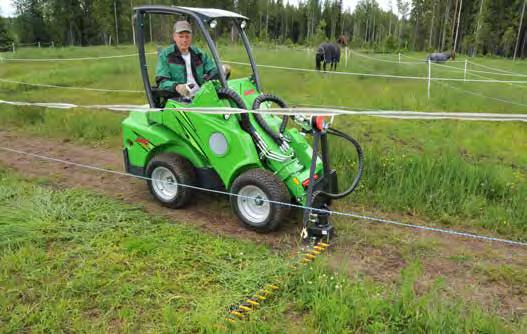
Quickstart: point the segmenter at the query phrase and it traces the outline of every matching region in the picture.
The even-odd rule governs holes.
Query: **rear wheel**
[[[244,226],[255,231],[264,233],[276,230],[287,217],[289,210],[290,196],[283,182],[275,174],[263,169],[252,169],[240,175],[234,182],[231,188],[231,192],[236,195],[231,196],[231,205],[235,213],[239,218]],[[274,203],[276,202],[284,203],[287,205]]]
[[[188,203],[192,192],[190,188],[183,185],[195,185],[195,175],[192,165],[184,158],[178,155],[171,153],[162,153],[153,157],[147,165],[146,175],[149,179],[147,182],[150,191],[155,198],[165,206],[173,208],[179,208]]]

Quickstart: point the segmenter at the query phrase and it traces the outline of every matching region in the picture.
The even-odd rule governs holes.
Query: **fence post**
[[[51,44],[51,48],[54,48],[54,41],[52,41]]]
[[[16,43],[12,42],[12,53],[15,53],[15,44]]]
[[[41,46],[40,40],[38,43],[38,48],[42,47]]]
[[[401,61],[401,53],[398,53],[398,62],[400,65]]]
[[[464,72],[464,82],[466,82],[467,76],[467,67],[468,61],[469,60],[465,59]]]
[[[431,62],[429,58],[428,63],[428,99],[430,99],[430,95],[431,81]]]
[[[345,67],[349,66],[348,65],[348,48],[346,45],[345,50],[346,55],[345,60]]]

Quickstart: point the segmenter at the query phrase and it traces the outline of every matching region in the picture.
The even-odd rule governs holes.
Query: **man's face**
[[[173,38],[176,44],[180,51],[186,53],[188,50],[192,42],[192,34],[188,32],[184,31],[185,32],[175,33],[173,34]]]

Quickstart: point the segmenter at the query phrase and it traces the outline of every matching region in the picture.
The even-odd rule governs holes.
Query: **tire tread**
[[[179,184],[191,185],[195,185],[196,178],[193,166],[188,160],[181,156],[174,153],[164,152],[156,155],[150,160],[147,166],[146,173],[147,177],[151,178],[152,170],[157,166],[161,166],[168,167],[175,175]],[[178,193],[174,199],[170,201],[164,201],[158,198],[153,190],[151,180],[147,181],[150,193],[164,206],[176,209],[185,206],[190,200],[193,190],[187,187],[178,186]]]
[[[285,203],[290,203],[290,198],[289,193],[284,183],[275,175],[269,171],[257,168],[251,169],[241,174],[234,182],[231,188],[232,192],[237,194],[242,187],[248,185],[255,185],[261,188],[267,195],[270,200]],[[243,226],[260,233],[267,233],[276,230],[287,219],[290,207],[288,206],[271,203],[271,213],[265,224],[259,226],[255,226],[246,221],[239,212],[237,205],[237,196],[231,196],[231,204],[235,213],[240,219]]]

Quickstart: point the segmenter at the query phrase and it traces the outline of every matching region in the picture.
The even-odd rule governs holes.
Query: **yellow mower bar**
[[[237,311],[230,311],[229,313],[238,317],[242,319],[244,318],[244,315],[241,313]]]

